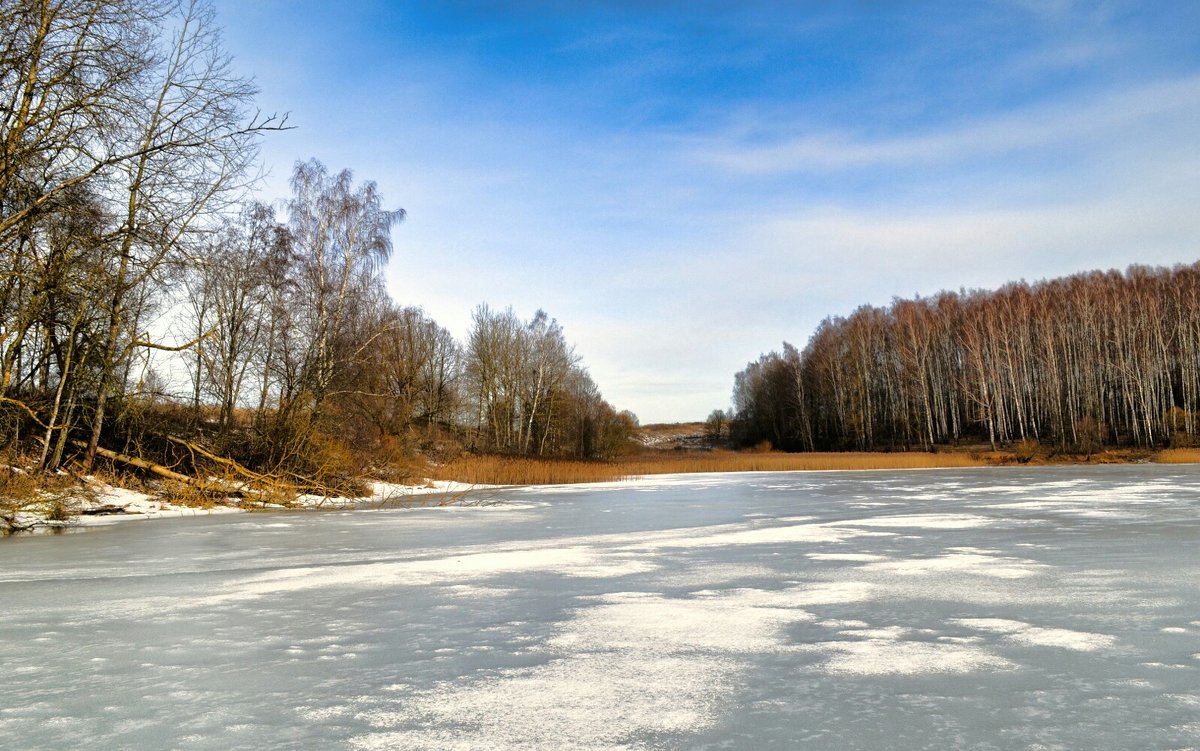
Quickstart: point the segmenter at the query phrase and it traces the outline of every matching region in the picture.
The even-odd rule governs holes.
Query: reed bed
[[[794,454],[777,452],[770,453],[713,451],[709,452],[664,452],[660,455],[637,455],[610,462],[593,462],[490,456],[466,456],[433,468],[434,479],[451,480],[472,484],[517,485],[538,485],[612,481],[637,476],[662,474],[763,471],[902,469],[982,466],[988,462],[965,453],[929,453],[913,452],[879,453],[863,452]]]
[[[1154,455],[1153,461],[1157,463],[1168,464],[1185,464],[1200,463],[1200,448],[1175,448],[1161,450]]]
[[[449,480],[470,484],[503,485],[544,485],[610,481],[620,479],[626,475],[616,463],[539,459],[482,455],[478,456],[467,455],[431,468],[432,479]]]

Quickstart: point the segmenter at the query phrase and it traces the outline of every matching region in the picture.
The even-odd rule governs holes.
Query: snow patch
[[[995,520],[983,516],[968,514],[915,514],[874,517],[857,520],[849,520],[838,523],[854,526],[881,527],[919,528],[930,529],[966,529],[984,527],[995,523]]]
[[[713,651],[728,654],[771,651],[779,645],[778,630],[789,623],[813,620],[813,615],[797,607],[797,599],[789,596],[790,591],[774,592],[752,589],[744,589],[680,599],[641,593],[615,593],[596,598],[600,604],[583,608],[565,631],[550,640],[548,645],[565,652],[594,651],[599,644],[605,650],[652,652],[675,652],[681,650]]]
[[[864,562],[874,562],[887,560],[886,556],[872,554],[858,553],[810,553],[805,556],[812,560],[829,561]]]
[[[817,651],[831,655],[821,667],[824,672],[837,675],[869,676],[914,675],[937,673],[965,673],[983,670],[1002,670],[1015,668],[1015,664],[974,645],[897,640],[889,634],[886,638],[876,638],[863,641],[839,641],[819,643],[802,649],[806,651]]]
[[[408,585],[425,585],[476,579],[507,574],[548,570],[565,576],[609,578],[654,570],[655,565],[645,560],[609,555],[584,547],[562,547],[487,553],[475,553],[439,558],[408,561],[281,569],[260,574],[232,584],[227,592],[198,600],[193,604],[204,605],[261,598],[266,596],[329,587],[383,588]]]
[[[862,570],[878,571],[906,576],[937,576],[952,573],[1006,579],[1016,579],[1034,576],[1048,567],[1035,561],[972,552],[956,552],[932,558],[918,558],[895,561],[889,561],[867,564]]]
[[[868,601],[876,598],[877,592],[875,585],[865,582],[846,581],[813,584],[790,588],[784,591],[791,602],[797,606],[811,606],[854,603]]]
[[[636,544],[642,549],[681,548],[698,548],[743,545],[755,545],[797,543],[838,543],[855,537],[887,535],[891,533],[867,532],[822,524],[794,524],[745,529],[737,525],[726,525],[717,528],[705,527],[674,531],[656,536],[648,536]]]
[[[1167,694],[1166,697],[1185,705],[1200,708],[1200,695],[1192,694]]]
[[[1109,635],[1055,628],[1044,628],[1014,620],[990,618],[968,618],[964,619],[950,619],[950,623],[974,630],[1001,634],[1010,640],[1024,645],[1052,647],[1078,651],[1095,651],[1110,647],[1116,642],[1116,638]]]
[[[469,599],[495,598],[504,597],[514,594],[517,590],[511,588],[493,587],[486,587],[468,584],[455,584],[442,587],[442,592],[457,597]]]
[[[887,626],[889,627],[845,629],[839,632],[840,635],[855,638],[874,640],[898,640],[912,633],[912,629],[907,627],[899,626]]]
[[[654,578],[659,587],[669,587],[690,588],[712,586],[749,579],[774,578],[776,571],[764,566],[741,564],[708,564],[700,566],[695,566],[679,572],[661,573]]]
[[[735,667],[726,660],[711,655],[667,656],[602,653],[555,660],[539,667],[511,670],[466,684],[450,683],[434,689],[405,695],[397,699],[381,696],[355,716],[376,729],[350,739],[350,747],[364,751],[392,751],[396,749],[420,749],[424,751],[453,751],[485,747],[494,751],[626,748],[625,739],[638,734],[696,732],[715,725],[725,690],[729,689]]]
[[[105,508],[117,510],[103,515],[81,515],[73,521],[81,526],[98,526],[112,524],[120,521],[201,516],[236,513],[244,513],[243,509],[222,505],[203,508],[175,505],[145,493],[104,484],[96,484],[94,498],[81,500],[80,510],[85,512]]]
[[[867,622],[859,620],[848,620],[828,619],[819,622],[816,624],[826,628],[835,629],[845,629],[866,628],[870,625]]]
[[[790,605],[789,593],[746,589],[682,598],[639,592],[613,593],[592,598],[544,644],[552,659],[542,666],[504,670],[495,676],[443,685],[393,698],[374,697],[358,715],[378,730],[351,739],[352,746],[363,750],[410,748],[436,751],[466,748],[486,737],[488,749],[622,748],[630,736],[658,733],[693,733],[715,725],[738,673],[744,668],[737,655],[782,649],[780,631],[789,623],[812,620],[813,615]]]

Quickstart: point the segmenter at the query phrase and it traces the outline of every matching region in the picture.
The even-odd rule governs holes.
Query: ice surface
[[[1200,518],[1200,467],[1082,468],[677,476],[565,489],[481,489],[513,513],[443,509],[237,515],[105,527],[69,535],[0,542],[0,636],[10,645],[0,688],[0,747],[39,750],[65,748],[625,749],[676,748],[1195,748],[1200,678]]]
[[[995,523],[991,518],[970,514],[913,514],[905,515],[870,517],[846,522],[853,526],[884,527],[939,529],[965,529],[985,526]]]
[[[690,535],[665,535],[658,538],[645,540],[639,545],[649,548],[675,547],[680,548],[691,548],[790,543],[832,543],[842,542],[850,538],[882,534],[861,531],[822,524],[793,524],[787,525],[728,531],[708,532],[700,530]]]

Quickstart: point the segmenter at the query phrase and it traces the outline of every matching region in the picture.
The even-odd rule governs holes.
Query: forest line
[[[1167,267],[1132,266],[1125,271],[1094,271],[1036,283],[1016,282],[994,291],[943,292],[931,297],[898,298],[886,307],[862,306],[848,316],[825,318],[802,351],[786,343],[781,351],[764,354],[735,376],[732,436],[742,446],[767,441],[786,451],[927,449],[966,442],[987,442],[993,447],[1026,441],[1089,454],[1108,446],[1151,448],[1194,446],[1200,421],[1200,263]]]

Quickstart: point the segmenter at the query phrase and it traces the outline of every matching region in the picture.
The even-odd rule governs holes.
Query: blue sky
[[[1200,3],[1113,1],[901,2],[442,2],[215,0],[237,70],[256,77],[263,111],[289,112],[294,129],[265,139],[263,199],[284,199],[292,163],[311,157],[377,182],[390,205],[407,209],[386,276],[397,301],[422,307],[461,339],[475,305],[512,306],[525,319],[541,308],[558,318],[608,400],[650,422],[698,419],[728,405],[734,372],[786,339],[801,348],[822,318],[901,297],[1047,278],[1089,269],[1195,262],[1200,252]]]

